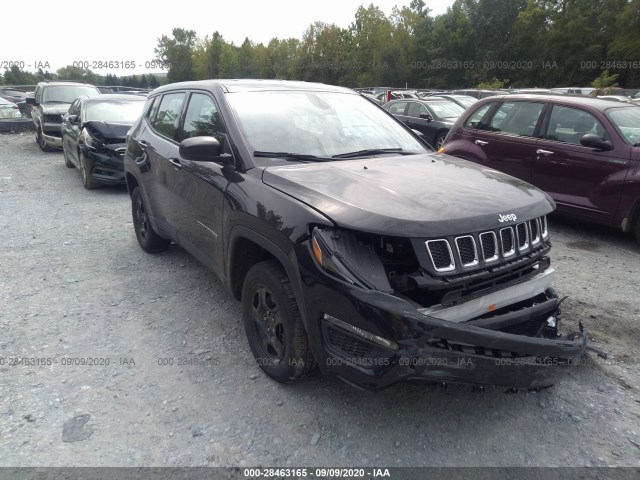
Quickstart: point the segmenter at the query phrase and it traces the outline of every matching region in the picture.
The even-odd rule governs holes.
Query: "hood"
[[[505,226],[550,213],[555,207],[553,200],[543,192],[527,183],[500,172],[453,157],[435,154],[407,156],[392,156],[330,162],[267,167],[263,173],[263,182],[317,209],[339,226],[360,231],[406,237],[429,237],[460,234]],[[515,215],[516,221],[499,222],[499,215]]]
[[[126,139],[126,135],[133,123],[112,123],[101,121],[89,121],[83,124],[83,128],[87,128],[91,134],[97,137],[105,143],[124,143]]]
[[[71,104],[63,103],[59,103],[44,103],[40,105],[44,114],[54,115],[58,114],[62,115],[66,114]]]

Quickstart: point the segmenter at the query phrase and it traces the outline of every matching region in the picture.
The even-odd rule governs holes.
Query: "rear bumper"
[[[304,244],[297,247],[305,323],[313,352],[322,371],[356,386],[368,389],[380,389],[404,380],[417,379],[432,381],[446,381],[525,388],[540,388],[553,385],[569,366],[582,355],[588,340],[583,328],[567,337],[545,338],[554,336],[555,328],[547,327],[546,318],[558,319],[558,300],[540,293],[532,303],[501,316],[475,321],[451,321],[424,314],[407,301],[393,295],[357,288],[331,278],[318,268]]]

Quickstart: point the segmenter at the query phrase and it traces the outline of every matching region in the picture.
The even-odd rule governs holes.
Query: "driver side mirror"
[[[79,123],[79,119],[78,115],[67,115],[67,120],[68,118],[69,123],[76,125],[80,124]]]
[[[613,149],[612,143],[608,141],[605,141],[595,134],[586,134],[581,138],[580,143],[581,145],[586,147],[604,151],[608,151]]]
[[[429,114],[427,114],[424,113],[419,115],[419,117],[422,119],[424,119],[430,122],[431,121],[433,121],[433,117]]]
[[[37,104],[35,97],[26,97],[25,99],[25,103],[30,106],[36,106]]]
[[[179,146],[179,154],[183,159],[202,162],[212,162],[226,164],[230,165],[234,163],[232,155],[226,153],[222,153],[222,148],[220,142],[215,137],[209,136],[198,136],[196,137],[188,138],[182,141]]]

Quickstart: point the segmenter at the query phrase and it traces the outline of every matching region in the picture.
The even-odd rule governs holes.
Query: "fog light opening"
[[[374,334],[348,323],[341,320],[326,313],[324,313],[324,320],[351,333],[359,336],[367,340],[392,350],[398,350],[399,346],[395,342]]]

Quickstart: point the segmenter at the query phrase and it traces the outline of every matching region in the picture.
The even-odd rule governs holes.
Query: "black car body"
[[[409,127],[422,133],[429,144],[438,150],[444,145],[444,141],[451,127],[457,118],[464,112],[464,108],[456,103],[447,99],[436,96],[420,99],[413,99],[393,100],[381,106],[387,111],[395,116]]]
[[[78,97],[99,95],[100,91],[94,86],[82,83],[56,81],[58,82],[40,82],[36,87],[33,97],[27,97],[26,102],[31,108],[31,116],[34,122],[36,131],[36,140],[41,150],[46,151],[53,147],[62,148],[61,128],[62,116],[66,114],[72,102]]]
[[[112,94],[104,94],[94,97],[82,97],[75,100],[64,117],[61,130],[65,165],[70,168],[76,167],[80,170],[84,188],[92,189],[104,184],[108,185],[124,183],[123,157],[127,132],[140,115],[146,98],[136,96]]]
[[[555,208],[552,199],[535,187],[501,173],[433,152],[406,126],[350,89],[302,82],[219,80],[171,84],[152,91],[142,116],[129,132],[125,157],[126,183],[131,196],[134,228],[141,247],[148,252],[164,251],[173,239],[214,271],[242,306],[244,326],[255,360],[268,375],[281,382],[297,381],[318,365],[322,371],[359,387],[378,389],[405,379],[445,380],[524,387],[547,387],[570,359],[581,355],[587,341],[584,332],[558,337],[559,302],[550,285],[554,272],[549,263],[550,244],[545,216]]]

